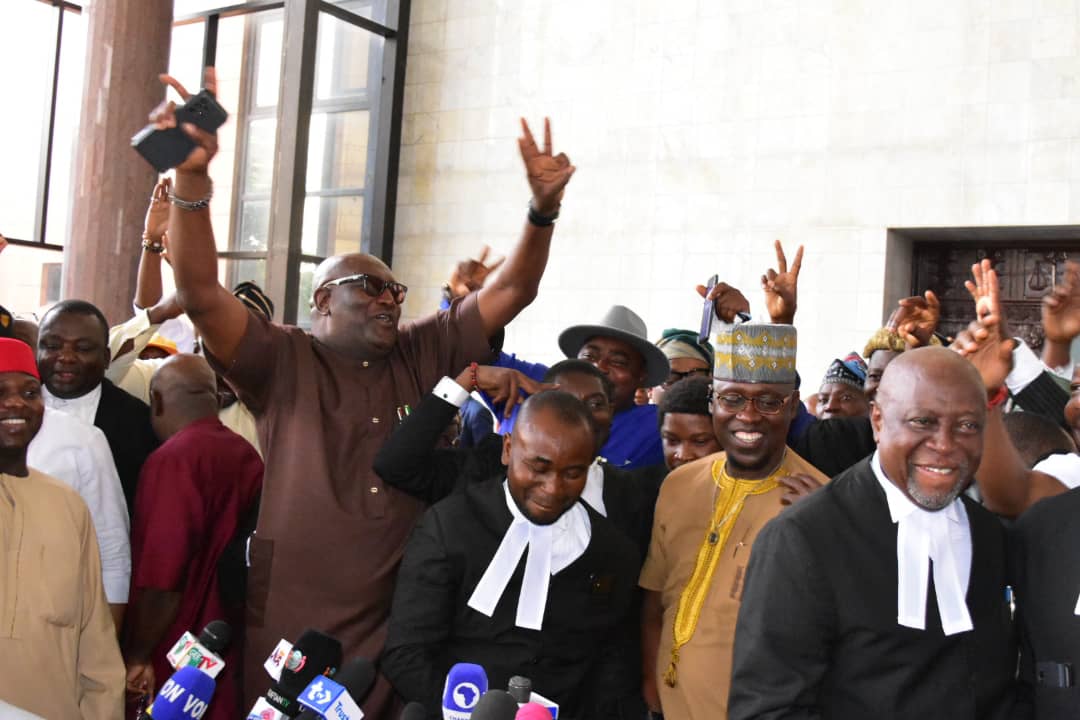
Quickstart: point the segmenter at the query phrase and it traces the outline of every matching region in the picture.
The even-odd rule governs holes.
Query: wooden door
[[[1012,336],[1021,338],[1038,353],[1042,349],[1044,337],[1041,322],[1041,300],[1056,284],[1063,275],[1066,260],[1080,260],[1080,242],[1017,246],[946,242],[920,242],[913,247],[914,266],[912,295],[920,295],[927,289],[933,290],[942,303],[942,316],[938,331],[952,338],[974,318],[974,304],[964,285],[964,280],[971,280],[971,265],[989,257],[1000,278],[1001,291],[1009,332]]]

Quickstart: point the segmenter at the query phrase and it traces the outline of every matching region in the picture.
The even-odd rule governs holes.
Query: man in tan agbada
[[[44,411],[40,382],[33,353],[24,342],[0,337],[0,696],[5,702],[48,719],[115,720],[123,715],[124,669],[102,583],[98,546],[88,509],[76,491],[26,465],[26,448],[40,427]]]
[[[743,324],[724,329],[716,335],[711,407],[714,429],[722,451],[677,468],[663,483],[658,500],[649,551],[638,582],[644,590],[642,629],[643,693],[650,710],[683,720],[723,720],[726,716],[735,626],[752,544],[760,528],[796,498],[827,482],[827,478],[785,445],[788,428],[797,411],[798,397],[795,385],[796,330],[791,325]]]

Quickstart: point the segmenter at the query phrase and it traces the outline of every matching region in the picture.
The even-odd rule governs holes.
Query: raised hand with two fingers
[[[761,285],[765,295],[766,306],[773,323],[784,324],[793,324],[797,306],[798,277],[801,270],[804,248],[800,245],[789,268],[785,254],[780,240],[776,240],[774,244],[777,258],[777,269],[769,268],[761,278]]]
[[[532,193],[532,207],[535,212],[544,217],[553,217],[557,215],[566,186],[576,169],[564,152],[553,156],[550,121],[546,117],[544,121],[543,147],[538,146],[526,121],[522,117],[521,121],[523,136],[518,141],[519,147]]]

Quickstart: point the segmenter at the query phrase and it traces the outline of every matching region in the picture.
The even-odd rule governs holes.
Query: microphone
[[[471,663],[456,663],[450,670],[446,678],[442,702],[442,714],[443,720],[468,720],[482,697],[488,690],[488,680],[485,671],[482,666]]]
[[[309,629],[304,631],[292,648],[286,660],[279,680],[268,689],[264,696],[257,701],[248,715],[248,720],[281,720],[285,718],[295,718],[302,710],[296,698],[317,675],[333,676],[342,660],[342,646],[335,638],[315,630]]]
[[[539,704],[532,702],[528,702],[519,707],[515,716],[514,720],[552,720],[552,715],[547,708]]]
[[[512,676],[508,683],[508,692],[520,706],[527,704],[537,705],[546,711],[544,717],[550,720],[558,718],[559,708],[558,704],[534,691],[531,679],[521,676]]]
[[[141,715],[141,720],[148,718],[155,720],[200,720],[205,713],[215,690],[216,682],[212,677],[193,666],[182,666],[162,686],[151,707]]]
[[[189,632],[185,632],[167,654],[167,661],[175,669],[186,666],[196,667],[212,677],[216,678],[225,665],[221,655],[228,646],[231,639],[231,627],[223,620],[214,620],[207,624],[197,638]]]
[[[306,708],[296,720],[314,720],[326,718],[333,720],[361,720],[364,716],[356,701],[362,700],[374,683],[376,673],[374,665],[368,659],[360,657],[349,661],[332,679],[317,675],[298,697],[298,702]]]
[[[512,676],[509,681],[507,690],[518,704],[528,703],[532,692],[532,683],[529,678],[521,676]]]
[[[508,692],[500,690],[491,690],[484,694],[474,708],[472,714],[472,720],[514,720],[518,709],[518,704]]]
[[[427,716],[425,707],[421,703],[413,701],[407,704],[404,708],[400,716],[399,720],[426,720]]]

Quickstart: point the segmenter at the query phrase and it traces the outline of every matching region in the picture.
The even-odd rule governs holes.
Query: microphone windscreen
[[[481,697],[488,689],[488,681],[486,672],[482,666],[472,663],[455,663],[447,674],[442,701],[443,714],[444,718],[467,716],[475,708]]]
[[[355,702],[359,705],[368,693],[375,682],[376,672],[375,667],[371,661],[362,657],[358,657],[346,662],[333,678],[336,682],[343,686]]]
[[[212,652],[220,656],[228,647],[231,641],[231,627],[224,620],[214,620],[207,624],[198,637],[199,643]]]
[[[415,702],[410,702],[405,706],[399,720],[426,720],[427,716],[426,709],[421,703]]]
[[[529,702],[519,707],[515,716],[514,720],[552,720],[552,716],[548,709],[543,706],[533,702]]]
[[[342,647],[339,641],[332,637],[316,630],[308,629],[303,632],[287,657],[279,680],[266,693],[267,700],[276,707],[286,713],[299,714],[296,708],[296,702],[299,695],[316,676],[323,675],[332,676],[340,665],[342,658]]]
[[[150,714],[155,720],[189,720],[202,717],[214,693],[216,684],[213,678],[195,667],[185,666],[177,670],[165,683],[160,690],[151,707]]]
[[[471,720],[514,720],[518,709],[518,704],[508,692],[500,690],[490,690],[481,697],[472,712]]]

